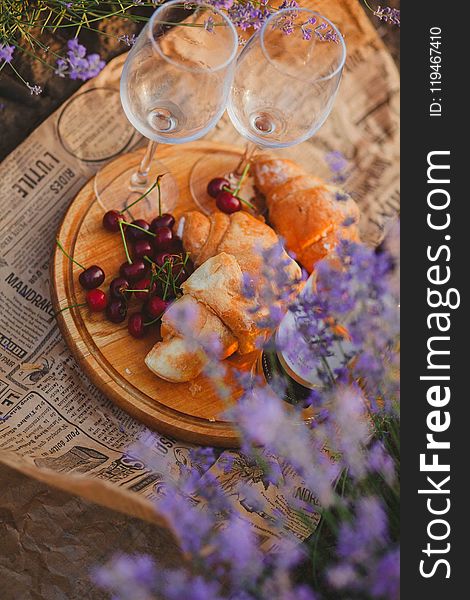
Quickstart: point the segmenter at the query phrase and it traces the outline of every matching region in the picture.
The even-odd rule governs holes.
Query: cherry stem
[[[222,189],[225,191],[229,192],[232,196],[236,198],[247,206],[254,211],[256,210],[255,206],[247,200],[239,196],[236,192],[232,192],[229,187],[224,186]]]
[[[121,236],[123,243],[127,260],[129,264],[132,264],[132,261],[130,256],[129,253],[123,229],[122,221],[119,221],[118,223],[119,225]]]
[[[236,198],[237,197],[236,195],[240,190],[244,180],[246,177],[250,168],[251,164],[249,161],[245,166],[245,167],[240,178],[233,194]]]
[[[181,274],[181,270],[176,276],[173,272],[173,267],[176,265],[183,265],[183,268],[189,259],[189,254],[188,252],[183,260],[182,256],[180,262],[176,263],[170,259],[166,259],[162,266],[157,266],[155,262],[146,256],[143,259],[150,263],[152,267],[152,269],[150,289],[153,284],[154,279],[158,279],[164,286],[162,298],[165,301],[170,287],[171,286],[176,297],[177,295],[179,286],[177,282]],[[179,255],[171,255],[175,257]],[[165,276],[161,277],[163,273]],[[137,291],[143,291],[142,289]]]
[[[65,250],[59,240],[59,239],[56,238],[56,243],[59,248],[63,253],[66,257],[78,266],[85,271],[87,269],[77,261],[70,256]]]
[[[63,308],[54,313],[54,317],[56,317],[62,312],[73,308],[87,306],[87,305],[86,301],[85,303],[81,303],[67,306]]]
[[[150,292],[150,290],[145,288],[141,289],[127,289],[123,291],[128,292],[146,292],[146,293]]]
[[[127,221],[122,221],[123,225],[135,228],[153,237],[157,236],[156,235],[156,234],[145,229],[132,223],[126,222]]]
[[[160,182],[160,178],[158,178],[156,184],[157,182],[158,196],[159,215],[161,218],[162,213],[161,206],[161,193]]]
[[[157,185],[159,189],[159,183],[164,174],[159,174],[156,180],[147,191],[143,194],[136,200],[129,205],[124,208],[122,212],[128,211],[128,210],[143,199],[144,199]]]
[[[172,267],[171,262],[167,259],[164,263],[162,267],[162,269],[168,264],[169,269],[167,275],[165,286],[163,293],[163,298],[162,296],[163,301],[166,301],[168,290],[172,273]]]

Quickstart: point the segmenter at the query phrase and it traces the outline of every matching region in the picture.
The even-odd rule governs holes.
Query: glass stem
[[[130,184],[130,189],[133,191],[138,191],[142,189],[148,187],[148,176],[150,168],[158,143],[154,141],[149,141],[144,155],[137,171],[132,175]]]
[[[256,144],[252,142],[247,142],[244,153],[239,162],[235,170],[234,171],[233,175],[238,178],[242,175],[245,168],[247,164],[251,163],[254,155],[258,148]]]

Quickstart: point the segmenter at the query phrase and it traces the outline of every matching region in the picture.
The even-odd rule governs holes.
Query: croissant
[[[242,353],[252,352],[256,346],[256,340],[262,333],[256,324],[250,311],[249,301],[242,294],[243,274],[237,260],[231,254],[221,253],[205,261],[182,285],[183,296],[173,303],[163,315],[161,333],[164,340],[156,344],[146,357],[145,362],[152,371],[160,377],[173,382],[189,381],[198,376],[208,360],[206,351],[208,344],[217,354],[219,359],[226,358],[238,350]]]
[[[150,370],[163,379],[174,382],[190,381],[200,374],[208,360],[207,351],[208,345],[220,360],[225,359],[236,351],[244,355],[257,349],[257,341],[265,338],[271,332],[260,327],[254,317],[252,309],[257,301],[256,294],[249,300],[243,294],[244,279],[247,274],[255,286],[260,284],[257,277],[261,270],[263,260],[261,249],[270,247],[278,242],[278,237],[269,226],[248,214],[241,212],[230,215],[215,213],[208,217],[197,211],[184,213],[179,222],[177,228],[185,248],[190,254],[196,269],[190,277],[182,284],[183,296],[173,303],[163,315],[161,331],[163,341],[156,344],[148,354],[145,361]],[[295,288],[301,274],[299,266],[284,252],[283,265]]]
[[[262,251],[274,246],[279,242],[279,238],[273,229],[261,220],[244,211],[236,212],[230,215],[220,212],[207,216],[197,211],[190,211],[183,214],[177,225],[177,232],[196,267],[202,264],[209,258],[221,252],[225,252],[234,256],[239,264],[242,271],[253,275],[259,273],[263,262]],[[286,265],[285,269],[292,281],[300,278],[300,270],[297,264],[284,251],[281,258]]]
[[[253,169],[256,188],[265,196],[270,222],[278,234],[284,238],[288,250],[294,253],[297,259],[308,272],[312,271],[315,263],[324,258],[332,252],[340,239],[359,240],[358,223],[360,214],[358,206],[350,196],[336,186],[328,184],[319,178],[308,175],[295,162],[285,159],[277,159],[267,156],[261,156],[253,164]]]

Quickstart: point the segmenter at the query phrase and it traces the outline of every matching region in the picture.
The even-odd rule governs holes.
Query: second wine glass
[[[96,176],[95,189],[103,207],[119,209],[131,202],[134,196],[142,194],[156,179],[159,174],[167,173],[161,180],[163,208],[167,212],[176,205],[177,189],[171,170],[154,158],[158,143],[179,144],[195,140],[205,135],[217,122],[225,110],[234,72],[234,60],[237,52],[238,40],[234,26],[222,12],[209,5],[171,0],[158,8],[137,39],[124,64],[120,85],[121,99],[126,116],[138,131],[151,141],[141,162],[130,154],[120,162],[121,168],[115,163],[104,168]],[[146,197],[146,205],[154,209],[157,190]],[[116,206],[116,199],[121,199],[122,206]]]
[[[243,157],[226,154],[222,157],[214,155],[214,164],[196,164],[194,169],[206,169],[205,184],[213,177],[239,177],[257,148],[284,148],[299,144],[313,136],[324,123],[331,111],[339,85],[346,56],[346,48],[342,35],[334,24],[325,17],[314,11],[303,8],[288,8],[276,12],[268,18],[261,29],[251,37],[237,59],[236,69],[228,105],[228,114],[235,128],[249,142]],[[198,202],[205,212],[212,212],[215,208],[215,202],[203,188],[202,183],[196,193]],[[216,158],[225,167],[225,172],[217,171]],[[204,178],[199,172],[197,179],[202,182]]]

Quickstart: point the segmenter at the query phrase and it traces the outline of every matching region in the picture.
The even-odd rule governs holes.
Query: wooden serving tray
[[[108,322],[103,313],[91,313],[86,306],[63,311],[57,317],[60,329],[75,358],[91,380],[103,393],[135,418],[163,433],[194,443],[235,448],[238,444],[237,431],[223,414],[227,407],[219,397],[209,379],[203,375],[191,382],[176,384],[160,379],[145,366],[144,357],[159,338],[159,330],[153,327],[143,339],[132,338],[127,331],[127,323],[115,324]],[[101,223],[104,210],[96,198],[92,179],[85,185],[72,202],[58,230],[57,236],[63,245],[78,262],[86,266],[98,264],[105,270],[106,278],[100,289],[107,290],[112,279],[117,276],[119,267],[126,259],[119,233],[113,234],[104,230]],[[171,171],[178,183],[180,194],[178,206],[173,212],[176,216],[186,210],[196,208],[189,193],[189,177],[192,166],[204,153],[224,150],[239,155],[243,152],[236,148],[208,142],[196,142],[179,146],[159,146],[157,156]],[[85,301],[85,292],[77,281],[81,271],[56,248],[52,258],[51,294],[55,310]],[[251,355],[247,357],[234,356],[226,361],[231,372],[235,369],[250,370],[257,356]],[[228,383],[233,387],[232,402],[240,395],[241,391],[230,376]],[[118,169],[128,160],[128,155],[117,158],[112,164]],[[138,309],[139,304],[133,299],[130,304],[130,313]],[[134,218],[142,217],[137,204],[133,213]],[[154,217],[159,212],[155,206]]]

